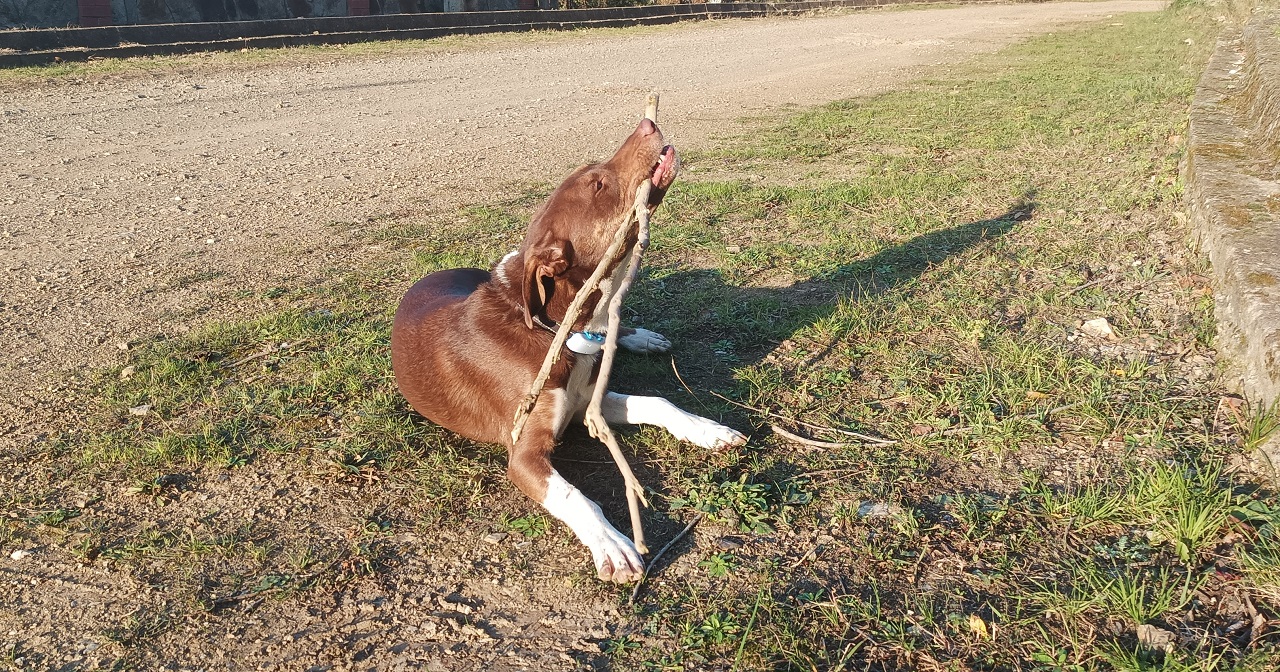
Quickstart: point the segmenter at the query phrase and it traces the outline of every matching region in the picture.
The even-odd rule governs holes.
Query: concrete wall
[[[1224,358],[1226,382],[1241,391],[1253,403],[1264,407],[1280,403],[1280,13],[1258,13],[1239,31],[1224,34],[1200,83],[1191,108],[1185,183],[1191,222],[1212,265],[1218,333],[1214,344]],[[1280,435],[1274,437],[1275,466],[1280,467]]]
[[[304,17],[348,16],[347,0],[111,0],[115,25],[253,20]],[[0,0],[0,28],[43,28],[76,25],[78,21],[78,0]],[[369,0],[370,14],[383,14],[443,11],[445,0]],[[466,0],[472,4],[485,4],[487,9],[516,9],[516,0]]]

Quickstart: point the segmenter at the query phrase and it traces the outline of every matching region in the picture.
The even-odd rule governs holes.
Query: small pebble
[[[1105,318],[1100,317],[1084,322],[1080,328],[1081,332],[1092,337],[1104,340],[1117,340],[1118,337],[1109,321]]]
[[[897,505],[880,502],[872,502],[868,501],[860,503],[857,513],[860,517],[867,518],[873,518],[890,517],[904,513],[903,509]]]
[[[31,551],[19,549],[14,551],[10,555],[11,560],[21,560],[31,555]]]
[[[503,532],[494,532],[483,537],[483,541],[490,544],[498,544],[507,538],[508,534]]]

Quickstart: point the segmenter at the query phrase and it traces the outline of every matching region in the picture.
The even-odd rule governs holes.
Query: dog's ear
[[[555,278],[563,274],[570,266],[572,251],[566,244],[539,247],[528,252],[525,257],[525,264],[523,290],[521,295],[524,305],[524,317],[527,327],[532,328],[534,315],[544,310],[554,290]]]

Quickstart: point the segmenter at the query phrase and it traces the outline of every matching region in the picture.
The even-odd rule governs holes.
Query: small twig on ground
[[[817,448],[830,449],[840,449],[849,447],[857,444],[842,442],[832,442],[822,441],[806,438],[788,431],[776,424],[769,424],[772,431],[786,439],[796,443]],[[877,445],[893,445],[897,441],[890,441],[886,443],[877,443]]]
[[[656,569],[659,561],[670,548],[690,532],[690,530],[698,524],[705,515],[699,512],[684,528],[684,529],[662,547],[649,563],[644,573],[634,587],[629,600],[629,604],[634,604],[644,582]]]
[[[820,545],[815,543],[812,547],[788,568],[794,570],[808,559],[814,557]]]
[[[711,390],[711,394],[731,404],[763,415],[780,419],[819,431],[824,431],[841,434],[855,438],[861,442],[880,445],[896,445],[897,440],[874,436],[843,429],[824,426],[796,419],[764,409],[752,406],[729,398]]]
[[[786,417],[776,413],[737,402],[712,392],[716,396],[728,402],[765,415],[782,419],[817,430],[853,435],[864,443],[887,446],[898,444],[900,440],[886,439],[852,432],[835,428],[825,427]],[[770,428],[777,434],[788,440],[804,445],[826,449],[841,449],[857,445],[850,443],[822,441],[801,436],[785,429],[776,424],[771,423]],[[995,422],[1047,418],[1058,413],[1091,404],[1091,401],[1082,401],[1045,410],[1000,418]],[[953,436],[977,431],[980,427],[970,426],[963,426],[940,431],[929,435]]]
[[[293,588],[317,578],[337,565],[346,556],[341,556],[331,561],[319,570],[306,574],[291,577],[291,584],[287,586],[276,585],[267,588],[251,590],[216,599],[210,600],[210,604],[215,608],[253,597],[266,595],[281,591],[287,588]]]
[[[279,353],[286,350],[295,348],[311,339],[300,339],[293,342],[283,342],[274,346],[271,346],[264,350],[254,354],[246,356],[228,364],[227,368],[235,368],[252,361],[275,354]]]
[[[671,364],[673,372],[682,386],[697,403],[704,408],[708,408],[707,404],[703,402],[701,398],[696,394],[684,380],[677,367],[674,357],[673,355],[671,358]]]
[[[1074,287],[1070,289],[1063,294],[1063,297],[1069,296],[1089,288],[1102,284],[1116,278],[1113,274],[1108,274]]]
[[[1060,406],[1043,411],[1022,414],[998,418],[995,422],[1002,422],[1012,420],[1017,420],[1036,419],[1051,416],[1060,412],[1088,405],[1092,402],[1084,401]],[[977,431],[978,427],[970,426],[963,426],[945,430],[939,433],[944,436],[949,436]]]

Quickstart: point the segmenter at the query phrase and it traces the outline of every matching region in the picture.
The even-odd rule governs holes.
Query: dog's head
[[[527,326],[532,327],[535,317],[559,322],[569,304],[606,252],[619,224],[633,207],[639,187],[647,180],[652,184],[648,205],[651,212],[659,205],[680,168],[675,149],[665,143],[662,133],[653,122],[645,119],[608,161],[580,167],[564,180],[534,216],[521,249],[524,265],[521,299]],[[575,328],[581,328],[591,316],[593,306],[586,306]],[[636,240],[628,240],[628,249]]]

